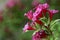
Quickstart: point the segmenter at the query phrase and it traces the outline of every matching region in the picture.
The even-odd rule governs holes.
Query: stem
[[[53,38],[53,40],[55,40],[54,36],[52,32],[53,31],[51,31],[49,26],[47,27],[46,25],[45,28],[49,31]]]

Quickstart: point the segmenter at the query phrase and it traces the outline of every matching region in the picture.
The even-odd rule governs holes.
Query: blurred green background
[[[34,31],[29,31],[29,32],[23,33],[23,30],[22,30],[27,21],[29,20],[26,17],[24,17],[24,13],[28,12],[31,9],[33,8],[32,3],[33,0],[17,0],[17,4],[15,5],[12,8],[8,8],[5,6],[6,1],[8,1],[8,0],[0,0],[0,40],[32,40],[32,35]],[[60,10],[60,0],[39,0],[40,3],[44,3],[47,2],[50,6],[51,9],[57,9],[57,10]],[[59,32],[60,33],[60,22],[57,23],[57,25],[55,25],[54,30],[57,31],[57,33],[55,32],[56,33],[55,35],[57,35],[60,38]],[[60,11],[59,11],[59,13],[55,14],[53,18],[53,20],[58,19],[60,18]],[[56,40],[59,40],[59,39],[56,39]],[[58,30],[57,29],[58,29]],[[59,35],[59,36],[58,35]]]

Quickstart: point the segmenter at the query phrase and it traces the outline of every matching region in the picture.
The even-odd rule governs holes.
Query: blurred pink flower
[[[8,8],[12,8],[15,4],[15,0],[9,0],[6,5]]]
[[[38,19],[40,17],[43,17],[42,13],[43,13],[45,17],[47,11],[49,7],[50,6],[46,3],[42,4],[40,4],[33,9],[37,11],[34,11],[37,13],[34,13],[38,15]]]
[[[49,14],[50,20],[51,21],[54,14],[60,12],[57,10],[48,10]]]
[[[42,4],[38,4],[40,5],[36,6],[36,9],[32,10],[34,11],[31,10],[24,14],[24,15],[28,17],[28,19],[32,20],[32,22],[35,22],[41,25],[41,26],[44,25],[45,26],[43,22],[44,21],[38,20],[41,18],[46,16],[46,12],[48,12],[50,20],[52,19],[53,15],[54,14],[58,12],[58,10],[51,10],[47,9],[49,8],[49,5],[46,3]]]
[[[47,3],[44,3],[44,4],[39,4],[38,6],[35,7],[35,10],[36,10],[34,14],[37,18],[41,17],[40,18],[43,17],[43,14],[44,16],[46,15],[46,12],[49,12],[48,14],[49,14],[50,20],[52,20],[53,14],[57,13],[58,12],[58,10],[49,10],[48,8],[49,8],[49,5]],[[36,12],[36,11],[38,11]],[[42,13],[44,13],[42,14]]]
[[[23,15],[26,16],[28,17],[28,19],[32,20],[33,16],[33,13],[31,9],[30,11],[29,11]]]
[[[28,30],[34,30],[36,29],[32,27],[29,22],[24,26],[23,31],[24,32],[26,32]]]
[[[33,12],[33,17],[38,18],[43,16],[42,13],[42,9],[38,7],[34,13]]]
[[[39,6],[40,9],[45,9],[49,8],[49,5],[46,3],[42,4],[40,4],[35,7],[36,10]]]
[[[45,9],[49,8],[49,6],[46,2],[45,4],[44,2],[43,7]]]
[[[49,10],[50,13],[54,14],[59,12],[59,10]]]
[[[31,26],[32,24],[35,25],[35,27],[38,30],[39,26],[36,25],[36,22],[37,24],[41,25],[42,28],[43,26],[49,30],[49,32],[51,32],[52,35],[52,32],[50,31],[49,26],[50,26],[50,23],[49,24],[45,25],[45,23],[43,21],[46,20],[44,18],[46,18],[46,13],[48,13],[48,16],[50,16],[48,17],[50,20],[47,21],[51,21],[52,20],[52,18],[55,13],[60,12],[58,10],[51,10],[49,9],[49,5],[47,3],[44,3],[44,4],[38,4],[38,5],[36,5],[36,7],[33,9],[27,12],[27,13],[23,14],[28,17],[29,20],[30,19],[32,22],[34,22],[34,23],[31,23],[31,25],[30,25],[30,23],[28,23],[24,27],[23,29],[26,32],[26,30],[34,30],[34,28],[31,28],[34,27],[34,26]],[[43,38],[50,40],[48,38],[48,36],[50,33],[47,33],[47,31],[42,29],[40,31],[37,31],[37,32],[36,31],[34,35],[32,35],[32,40],[42,40],[42,39],[44,40]],[[44,19],[44,20],[41,20],[41,19]],[[34,0],[35,1],[35,0]],[[38,28],[37,28],[38,27]]]
[[[35,32],[36,33],[32,35],[32,40],[42,40],[42,38],[47,38],[47,33],[43,30],[39,30],[41,31]]]

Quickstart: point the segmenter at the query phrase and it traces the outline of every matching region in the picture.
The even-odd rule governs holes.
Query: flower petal
[[[54,14],[59,12],[59,10],[49,10],[50,13]]]
[[[49,14],[50,20],[51,21],[54,14],[60,12],[57,10],[48,10]]]
[[[24,26],[23,31],[24,32],[26,32],[28,30],[35,30],[35,28],[31,27],[30,23],[29,22]]]
[[[45,9],[49,8],[49,6],[46,2],[45,4],[44,2],[43,7]]]
[[[34,17],[38,18],[43,16],[42,13],[42,9],[41,8],[37,8],[35,12],[33,13],[33,17]]]
[[[26,16],[27,16],[29,20],[30,18],[30,21],[33,17],[33,13],[31,9],[30,11],[29,11],[23,15]]]

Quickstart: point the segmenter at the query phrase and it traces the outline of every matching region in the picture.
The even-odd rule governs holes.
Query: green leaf
[[[55,39],[56,40],[60,40],[59,36],[60,38],[60,19],[56,19],[58,20],[53,21],[50,26],[51,26],[51,29],[53,33],[53,35]]]
[[[52,30],[56,25],[58,26],[60,22],[60,19],[58,19],[56,20],[51,22],[50,26]]]

